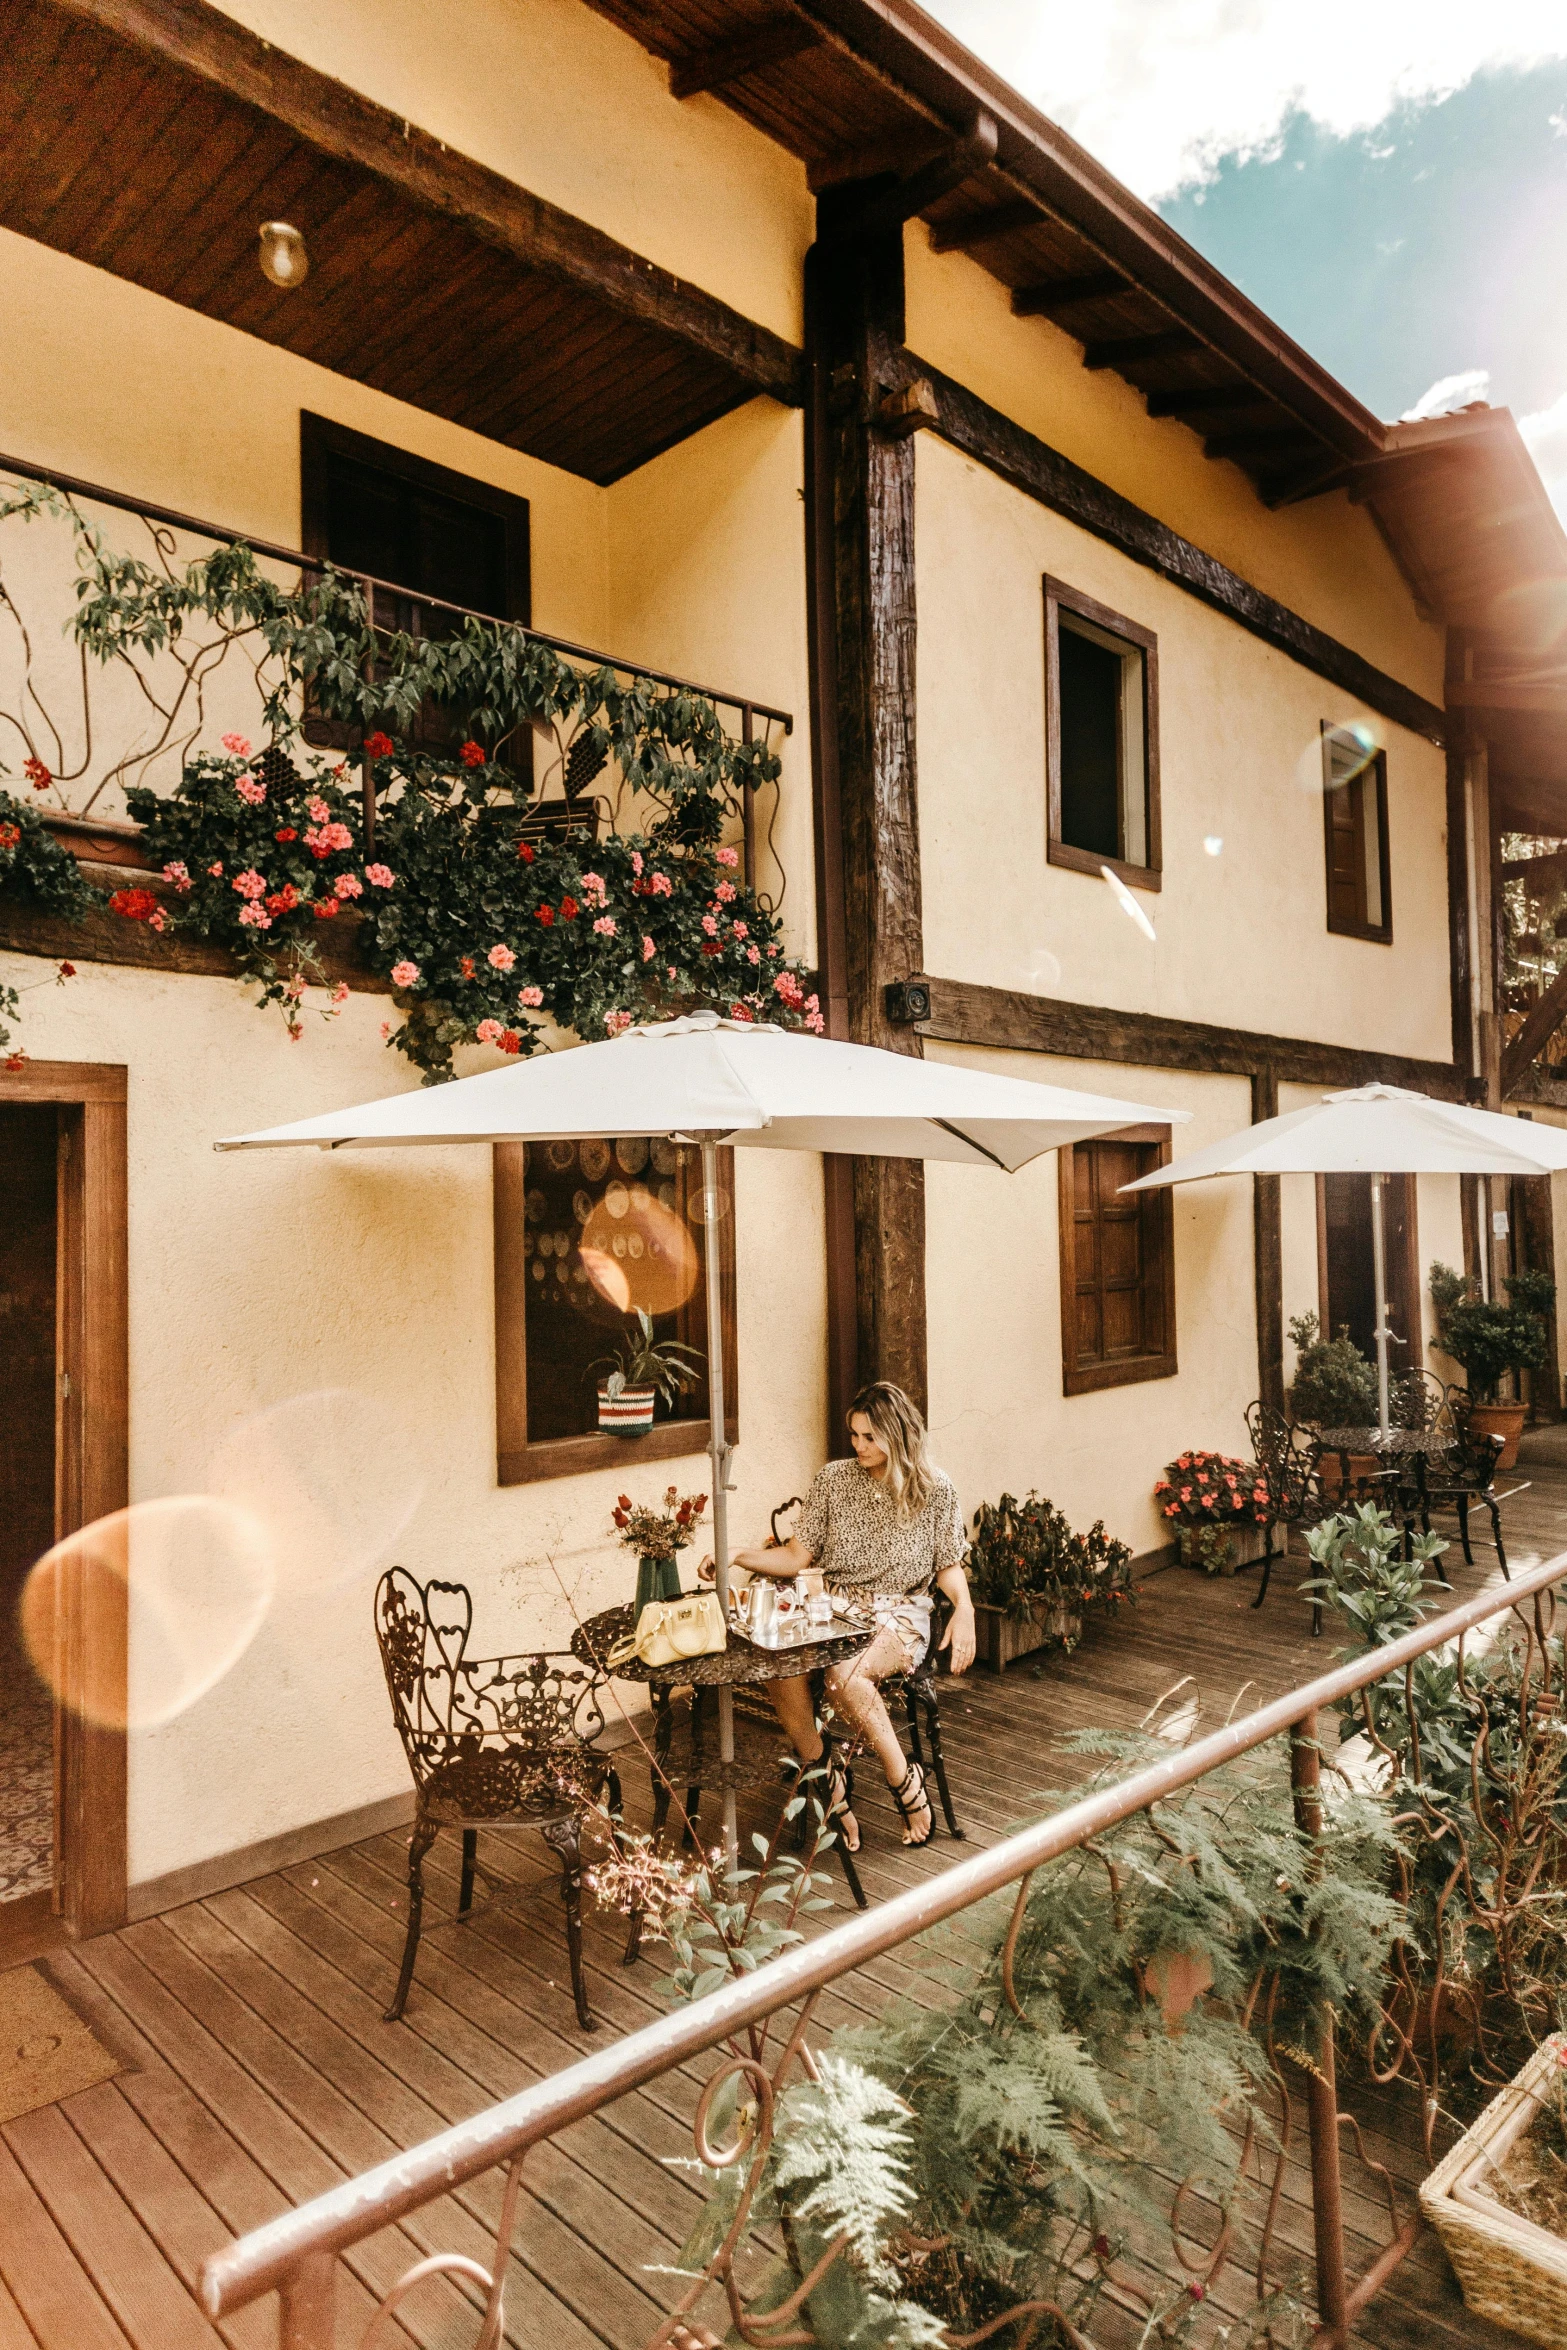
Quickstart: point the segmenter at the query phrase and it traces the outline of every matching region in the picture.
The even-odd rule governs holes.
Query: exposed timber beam
[[[929,1013],[910,1024],[924,1037],[998,1049],[1027,1050],[1101,1062],[1255,1078],[1269,1072],[1273,1081],[1342,1088],[1374,1081],[1399,1083],[1449,1099],[1465,1099],[1467,1083],[1464,1073],[1449,1063],[1150,1014],[1130,1012],[920,974],[904,982],[904,991],[923,990]]]
[[[1201,347],[1196,336],[1187,328],[1172,328],[1147,334],[1093,342],[1085,347],[1083,366],[1090,370],[1119,370],[1129,366],[1196,350]]]
[[[982,110],[964,132],[894,185],[870,189],[862,200],[836,209],[830,224],[819,227],[819,240],[822,244],[872,240],[899,226],[994,162],[999,133],[994,117]]]
[[[1038,202],[1023,199],[996,207],[988,212],[940,224],[932,224],[931,239],[933,250],[938,253],[970,251],[985,244],[1039,225],[1045,216]]]
[[[836,149],[807,163],[807,180],[810,191],[817,196],[851,183],[890,176],[904,179],[946,149],[946,143],[934,129],[927,127],[905,130],[859,146]]]
[[[821,45],[824,37],[820,29],[802,18],[785,16],[758,26],[752,31],[672,59],[669,68],[670,91],[676,99],[684,100],[705,92],[721,89],[758,71],[793,58]]]
[[[1125,277],[1117,271],[1099,271],[1068,278],[1045,281],[1013,290],[1011,307],[1016,317],[1040,316],[1052,319],[1058,312],[1089,302],[1115,296],[1131,290]]]
[[[896,375],[882,378],[893,391],[925,378],[934,396],[936,414],[930,425],[942,439],[1030,496],[1162,576],[1392,722],[1441,746],[1449,730],[1444,710],[1229,569],[1222,562],[1071,461],[914,352],[904,349],[895,355]]]
[[[1501,1068],[1501,1084],[1504,1097],[1523,1076],[1567,1017],[1567,966],[1563,967],[1526,1016],[1523,1024],[1504,1049]]]
[[[1228,412],[1268,404],[1274,396],[1250,384],[1191,387],[1168,391],[1154,391],[1146,395],[1147,414],[1153,418],[1179,418],[1192,414]]]
[[[57,0],[62,9],[124,42],[132,53],[150,54],[284,127],[316,151],[370,174],[523,265],[590,295],[610,310],[659,328],[723,365],[755,389],[795,406],[803,400],[802,354],[781,337],[561,209],[252,32],[206,0]]]
[[[1567,718],[1567,684],[1560,681],[1530,683],[1476,680],[1452,680],[1446,689],[1449,706],[1481,710],[1509,711]]]

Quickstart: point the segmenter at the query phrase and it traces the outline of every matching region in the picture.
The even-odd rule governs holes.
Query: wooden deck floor
[[[432,1917],[404,2025],[381,2023],[401,1946],[403,1838],[387,1835],[168,1913],[41,1962],[45,1973],[125,2063],[116,2079],[0,2129],[0,2350],[211,2350],[217,2337],[191,2295],[200,2259],[235,2234],[542,2076],[657,2013],[658,1953],[624,1970],[618,1920],[596,1922],[589,1931],[590,1992],[602,2026],[590,2040],[577,2031],[567,1988],[559,1905],[536,1839],[488,1838],[480,1856],[505,1883],[503,1899],[459,1928],[449,1838],[431,1856]],[[1208,1582],[1173,1568],[1148,1580],[1136,1613],[1092,1630],[1077,1655],[1037,1673],[1026,1663],[952,1687],[943,1706],[955,1799],[973,1841],[992,1842],[1029,1811],[1033,1791],[1068,1784],[1083,1766],[1059,1754],[1060,1737],[1089,1723],[1128,1728],[1182,1675],[1194,1675],[1206,1727],[1308,1678],[1331,1660],[1332,1636],[1313,1642],[1293,1560],[1260,1614],[1250,1610],[1254,1581]],[[656,2084],[534,2156],[508,2291],[509,2339],[532,2350],[637,2350],[670,2302],[669,2262],[696,2208],[696,2187],[669,2159],[687,2155],[697,2076],[688,2072]],[[483,2180],[361,2248],[344,2285],[339,2343],[355,2344],[381,2294],[411,2261],[433,2250],[462,2250],[487,2263],[500,2183]],[[1426,2237],[1363,2322],[1361,2350],[1501,2350],[1514,2340],[1466,2314],[1438,2246]],[[1567,1463],[1550,1463],[1506,1510],[1510,1545],[1524,1563],[1567,1548]],[[887,1807],[867,1800],[862,1873],[873,1901],[960,1856],[944,1836],[921,1856],[901,1851]],[[928,1958],[917,1949],[865,1971],[818,2011],[825,2027],[872,2013],[895,1991],[918,1993]],[[401,2337],[436,2350],[472,2343],[474,2312],[457,2287],[436,2279],[408,2306]],[[1372,2153],[1409,2182],[1422,2168],[1408,2103],[1361,2098]],[[1352,2272],[1365,2265],[1384,2224],[1371,2181],[1351,2163],[1346,2172]],[[1298,2162],[1288,2175],[1279,2240],[1310,2282],[1310,2191]],[[276,2303],[265,2302],[220,2329],[224,2340],[254,2350],[276,2343]],[[1477,1548],[1477,1569],[1452,1568],[1461,1595],[1491,1578],[1491,1553]]]

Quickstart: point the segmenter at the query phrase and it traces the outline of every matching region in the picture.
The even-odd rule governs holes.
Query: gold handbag
[[[728,1641],[722,1608],[716,1592],[711,1591],[675,1599],[649,1601],[641,1611],[634,1632],[614,1645],[604,1660],[611,1672],[635,1657],[647,1667],[661,1667],[724,1650]]]

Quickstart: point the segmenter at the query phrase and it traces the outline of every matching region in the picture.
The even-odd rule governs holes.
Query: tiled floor
[[[0,1903],[46,1889],[52,1881],[53,1805],[53,1736],[51,1699],[21,1646],[11,1609],[0,1609]]]

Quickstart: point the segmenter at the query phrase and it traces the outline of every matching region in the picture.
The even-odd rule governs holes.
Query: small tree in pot
[[[1294,1418],[1321,1428],[1371,1427],[1378,1421],[1379,1402],[1376,1369],[1353,1342],[1345,1325],[1331,1341],[1321,1337],[1318,1316],[1310,1311],[1290,1321],[1288,1333],[1297,1350],[1295,1378],[1289,1395]]]
[[[1470,1417],[1476,1428],[1505,1438],[1499,1466],[1512,1466],[1527,1406],[1520,1400],[1501,1402],[1498,1390],[1508,1373],[1544,1368],[1550,1357],[1547,1317],[1555,1305],[1555,1285],[1543,1274],[1526,1270],[1503,1280],[1508,1302],[1483,1299],[1474,1283],[1450,1267],[1436,1261],[1430,1266],[1429,1285],[1438,1316],[1438,1334],[1431,1344],[1457,1361],[1466,1373],[1471,1400]]]

